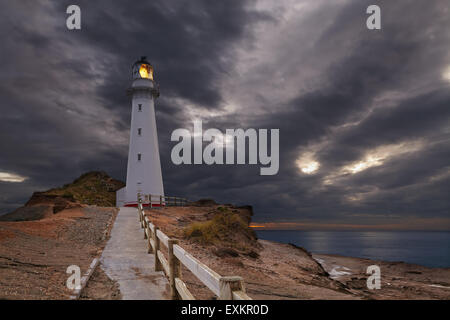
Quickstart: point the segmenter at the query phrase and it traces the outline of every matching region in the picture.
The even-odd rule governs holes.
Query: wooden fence
[[[165,196],[148,194],[144,195],[141,196],[143,196],[142,202],[144,205],[148,205],[148,207],[157,207],[170,206],[185,206],[188,202],[189,201],[185,198],[176,197],[170,196]],[[138,199],[141,195],[139,194],[138,194]]]
[[[138,210],[141,226],[144,230],[144,237],[148,242],[148,253],[153,253],[155,257],[154,271],[163,271],[169,280],[172,299],[195,300],[194,296],[188,289],[186,285],[182,280],[181,265],[183,265],[189,270],[208,288],[221,300],[253,300],[246,294],[244,283],[242,278],[238,276],[221,276],[187,252],[182,247],[178,245],[178,240],[169,238],[144,215],[144,210],[141,197],[138,195]],[[160,249],[162,244],[167,248],[168,256],[167,259]]]

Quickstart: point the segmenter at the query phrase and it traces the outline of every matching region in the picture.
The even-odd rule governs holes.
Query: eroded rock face
[[[0,221],[29,221],[40,220],[53,215],[53,206],[48,204],[40,204],[42,205],[37,204],[32,206],[24,206],[17,209],[11,213],[1,216],[0,217]]]
[[[42,192],[35,192],[25,205],[8,214],[1,216],[0,221],[31,221],[40,220],[51,216],[63,210],[73,208],[82,207],[82,205],[74,200],[72,196],[67,196],[49,195]]]
[[[53,213],[57,213],[63,210],[82,206],[76,201],[72,195],[61,195],[63,196],[56,195],[52,195],[46,194],[42,192],[35,192],[30,199],[25,205],[25,207],[30,206],[34,206],[38,205],[39,206],[46,205],[52,208]]]
[[[46,192],[34,192],[31,197],[24,206],[30,206],[37,205],[45,203],[52,204],[58,202],[62,202],[75,201],[72,195],[65,195],[61,196],[57,195],[46,194]]]

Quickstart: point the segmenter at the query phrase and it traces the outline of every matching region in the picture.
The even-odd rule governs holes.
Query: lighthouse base
[[[116,207],[137,207],[137,193],[135,196],[136,200],[132,199],[131,196],[133,195],[129,195],[128,196],[126,187],[125,187],[116,191]],[[153,198],[151,205],[150,206],[150,202],[147,195],[147,197],[144,196],[142,205],[145,207],[164,207],[166,206],[166,202],[164,196],[162,196],[161,200]]]

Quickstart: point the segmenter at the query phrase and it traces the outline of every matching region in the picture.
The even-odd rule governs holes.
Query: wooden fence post
[[[145,219],[145,217],[144,210],[142,216],[144,227],[144,239],[147,239],[147,234],[146,230],[148,229],[148,225]]]
[[[151,229],[149,225],[149,223],[147,224],[147,228],[148,238],[147,236],[148,244],[148,254],[150,254],[154,251],[153,250],[151,243],[151,240],[153,237]]]
[[[181,268],[180,261],[175,256],[173,252],[173,246],[174,244],[178,244],[178,240],[173,239],[169,239],[168,242],[168,252],[169,274],[169,279],[171,295],[172,300],[176,300],[180,298],[177,292],[175,278],[180,278],[181,280]]]
[[[152,196],[150,193],[149,198],[150,208],[152,208]]]
[[[220,292],[219,299],[222,300],[233,300],[233,291],[241,291],[245,292],[245,288],[243,284],[243,280],[241,277],[237,276],[225,276],[220,278],[220,282],[219,284],[220,288]]]
[[[140,197],[138,199],[137,210],[138,208],[139,220],[141,225],[141,229],[143,227],[142,214],[142,201]]]
[[[155,260],[155,266],[154,264],[155,271],[162,271],[162,266],[160,261],[159,260],[158,256],[158,252],[160,249],[160,241],[158,235],[157,237],[157,232],[159,229],[159,228],[155,226],[154,231],[155,229],[154,236],[154,240],[155,246],[154,250]]]

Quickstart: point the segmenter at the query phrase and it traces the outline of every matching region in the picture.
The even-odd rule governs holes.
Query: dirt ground
[[[429,268],[398,262],[387,262],[332,255],[316,255],[293,245],[257,240],[248,242],[252,250],[229,250],[222,245],[206,245],[186,238],[183,230],[193,222],[208,221],[218,209],[218,205],[200,207],[172,207],[146,212],[152,222],[170,237],[178,239],[181,246],[202,262],[223,276],[239,275],[244,279],[248,295],[255,299],[450,299],[450,269]],[[65,285],[68,275],[65,271],[69,265],[78,265],[84,273],[94,257],[98,257],[105,245],[118,209],[89,206],[61,211],[49,217],[37,221],[0,222],[0,299],[67,299],[71,293]],[[122,299],[117,283],[108,278],[99,265],[79,298],[85,300]],[[197,299],[215,299],[214,294],[184,267],[182,273],[183,279]],[[374,264],[381,267],[381,290],[368,290],[366,284],[366,268]],[[248,218],[252,215],[247,209],[229,206],[230,210]]]
[[[118,284],[110,279],[101,268],[101,264],[95,270],[93,274],[89,280],[86,286],[81,293],[80,300],[121,300],[121,296]]]
[[[340,282],[346,286],[350,292],[357,294],[366,299],[443,299],[447,300],[450,299],[450,268],[429,268],[418,265],[396,262],[377,261],[373,260],[333,255],[313,255],[313,256],[324,268],[330,275],[330,277]],[[381,275],[381,288],[373,290],[367,289],[367,266],[376,265],[380,267]]]
[[[172,207],[156,210],[147,210],[147,216],[170,237],[178,239],[181,246],[198,259],[223,276],[241,275],[245,282],[248,295],[254,299],[396,299],[450,299],[450,269],[436,269],[402,263],[393,263],[327,255],[313,255],[304,249],[291,245],[262,240],[258,240],[255,246],[258,256],[254,256],[221,250],[216,245],[205,245],[185,238],[182,230],[191,223],[209,219],[218,206],[207,207]],[[215,299],[214,295],[191,273],[184,267],[182,271],[184,281],[197,299]],[[382,271],[382,288],[378,290],[368,290],[366,283],[368,277],[365,273],[368,265],[378,264]],[[338,272],[343,270],[351,272],[346,273]]]
[[[330,278],[320,264],[316,262],[306,250],[290,245],[258,240],[253,249],[258,252],[259,257],[238,253],[231,251],[229,255],[222,247],[203,245],[187,239],[183,235],[183,229],[191,223],[207,220],[218,206],[212,207],[172,207],[157,210],[147,211],[147,216],[170,237],[178,238],[180,245],[198,259],[223,276],[240,276],[244,278],[248,295],[254,299],[357,299],[361,298],[346,289],[341,283]],[[185,268],[182,269],[183,279],[198,299],[214,299],[214,295],[196,279],[196,277]],[[241,211],[247,209],[231,209]]]
[[[93,258],[98,256],[107,241],[112,224],[117,213],[117,209],[86,206],[82,208],[68,209],[41,220],[12,222],[0,222],[0,299],[67,299],[70,293],[65,284],[69,275],[65,273],[69,265],[79,265],[83,274],[87,269]],[[118,296],[114,283],[103,275],[99,268],[91,278],[89,287],[83,295],[87,299],[91,298],[109,297],[114,298]],[[103,287],[96,286],[96,282],[101,282]],[[105,289],[112,292],[105,295]]]

